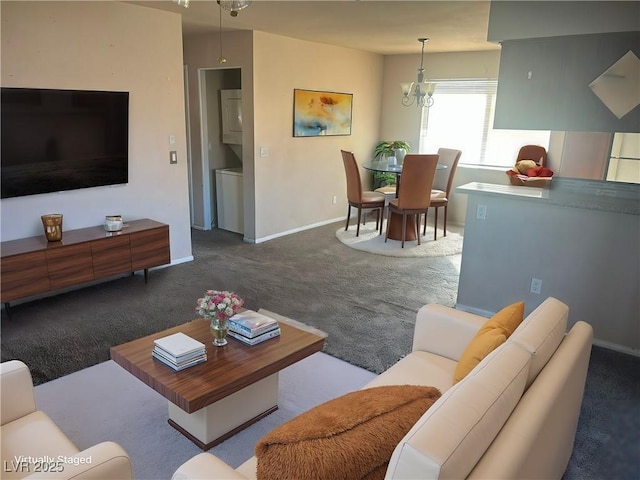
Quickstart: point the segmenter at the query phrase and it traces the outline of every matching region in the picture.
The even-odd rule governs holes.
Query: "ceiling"
[[[500,49],[499,45],[486,42],[490,2],[482,0],[460,1],[430,1],[420,0],[406,1],[348,0],[330,1],[288,0],[284,1],[254,0],[250,6],[240,12],[235,18],[223,10],[223,31],[234,30],[256,30],[309,41],[362,50],[385,55],[419,53],[421,48],[418,37],[427,37],[431,39],[425,46],[425,53],[490,50]],[[190,0],[188,8],[182,7],[172,0],[129,2],[182,14],[183,31],[185,35],[213,32],[218,32],[220,17],[216,0]]]

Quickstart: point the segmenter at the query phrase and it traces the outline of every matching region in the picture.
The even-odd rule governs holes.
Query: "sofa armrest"
[[[36,411],[35,399],[32,378],[29,369],[23,362],[16,360],[12,360],[0,364],[0,389],[1,395],[0,399],[1,409],[1,425],[4,425],[17,419]]]
[[[102,442],[72,456],[59,456],[53,455],[53,471],[32,474],[26,478],[32,480],[52,480],[69,479],[104,480],[108,479],[131,480],[133,476],[131,461],[125,450],[115,442]]]
[[[465,349],[479,329],[487,320],[487,318],[441,305],[429,304],[422,307],[417,313],[412,350],[424,351],[442,356],[457,362]]]
[[[172,476],[172,480],[204,479],[211,480],[248,480],[245,476],[240,473],[214,455],[207,453],[202,453],[195,456],[180,466]]]
[[[25,477],[30,480],[45,479],[49,480],[56,479],[67,479],[102,480],[106,479],[131,480],[133,476],[133,471],[129,457],[122,447],[114,442],[102,442],[72,456],[53,456],[54,460],[50,467],[58,471],[39,472]]]

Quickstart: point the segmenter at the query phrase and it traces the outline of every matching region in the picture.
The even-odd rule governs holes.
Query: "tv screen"
[[[3,87],[0,92],[0,151],[1,198],[6,198],[109,185],[128,183],[128,114],[129,92],[59,90]]]

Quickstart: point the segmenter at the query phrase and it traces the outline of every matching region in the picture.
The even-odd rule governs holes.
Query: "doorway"
[[[218,225],[217,210],[216,170],[242,167],[242,144],[223,143],[222,126],[222,112],[220,91],[230,89],[241,89],[241,68],[203,68],[198,70],[198,84],[200,115],[201,162],[197,162],[194,157],[192,164],[190,180],[190,186],[194,200],[192,220],[192,227],[203,230],[210,230]]]

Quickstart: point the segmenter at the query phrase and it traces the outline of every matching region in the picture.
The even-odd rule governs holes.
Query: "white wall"
[[[340,149],[352,150],[361,163],[370,159],[379,137],[379,120],[381,112],[383,57],[376,54],[293,39],[255,31],[254,43],[255,145],[256,240],[262,239],[310,225],[345,217],[347,208],[345,174]],[[353,93],[352,133],[348,136],[312,137],[293,138],[293,92],[295,88],[348,93]],[[269,147],[269,158],[260,158],[260,147]],[[332,204],[334,194],[338,203]]]
[[[381,121],[381,140],[393,140],[400,139],[408,141],[412,145],[414,153],[418,150],[420,133],[421,109],[414,106],[406,107],[401,104],[400,82],[415,81],[420,63],[420,54],[386,56],[384,62],[383,103],[383,111]],[[500,56],[500,50],[473,52],[426,54],[424,60],[425,74],[428,79],[470,79],[487,78],[496,79],[498,75]],[[454,192],[449,200],[448,223],[464,225],[466,206],[466,195],[455,194],[455,186],[473,181],[508,184],[508,179],[503,170],[459,167],[454,178]],[[435,103],[432,108],[438,108],[437,90],[434,95]],[[443,147],[456,148],[456,145],[443,145]]]
[[[223,52],[228,61],[224,67],[242,67],[243,114],[243,159],[245,214],[245,241],[259,242],[308,227],[336,220],[346,215],[346,184],[340,149],[353,150],[361,162],[366,161],[372,154],[379,137],[379,128],[382,68],[382,56],[365,52],[320,44],[259,32],[235,32],[223,35]],[[295,88],[354,93],[352,134],[348,136],[293,138],[293,92]],[[200,116],[198,98],[197,71],[202,68],[218,67],[219,41],[217,35],[196,35],[185,37],[185,61],[189,69],[192,156],[194,175],[201,175]],[[261,146],[269,149],[269,158],[260,157]],[[334,194],[337,198],[336,204],[331,204]]]
[[[40,215],[48,213],[63,213],[63,230],[100,225],[107,214],[122,214],[125,220],[150,218],[170,225],[171,257],[173,262],[192,258],[190,241],[183,89],[181,23],[179,15],[138,6],[116,2],[1,2],[2,86],[125,91],[130,92],[129,169],[129,183],[123,186],[94,188],[0,200],[2,241],[34,236],[43,235]],[[178,165],[169,165],[169,150],[177,150]],[[169,135],[175,136],[176,144],[169,145]]]

